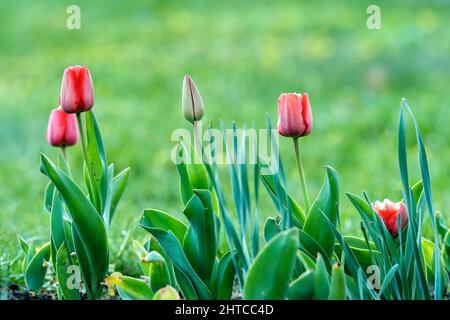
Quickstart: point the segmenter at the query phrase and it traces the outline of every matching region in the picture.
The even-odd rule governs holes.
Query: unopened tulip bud
[[[408,221],[407,212],[406,208],[403,202],[399,202],[395,203],[388,199],[385,199],[383,202],[377,201],[373,204],[373,208],[376,212],[382,219],[388,230],[392,236],[396,237],[398,234],[398,215],[400,215],[401,227],[401,231],[405,227]]]
[[[184,115],[186,119],[192,123],[201,120],[204,114],[204,107],[202,99],[198,90],[194,82],[190,76],[186,75],[183,80],[182,95],[182,110]]]
[[[76,116],[73,114],[66,114],[60,106],[59,108],[52,110],[49,118],[47,134],[47,139],[49,144],[53,146],[70,146],[76,144],[78,139],[78,132]]]
[[[296,138],[310,134],[313,122],[311,108],[308,95],[307,93],[302,94],[292,93],[282,93],[278,100],[278,132],[283,136]]]
[[[86,66],[72,66],[65,69],[62,80],[60,96],[60,105],[66,113],[78,113],[90,110],[94,104],[94,91],[93,84],[89,70]]]

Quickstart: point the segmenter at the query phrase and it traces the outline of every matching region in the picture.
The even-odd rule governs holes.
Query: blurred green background
[[[372,199],[392,198],[399,201],[401,186],[397,167],[396,146],[397,124],[401,96],[407,98],[421,126],[429,155],[436,208],[447,214],[450,209],[450,193],[448,173],[450,154],[449,100],[450,96],[450,5],[448,1],[409,1],[405,3],[389,1],[236,1],[114,1],[110,0],[44,1],[2,0],[0,4],[0,255],[4,260],[13,259],[18,253],[16,234],[47,237],[49,216],[43,211],[42,196],[47,179],[39,172],[39,151],[56,158],[58,150],[48,146],[44,136],[50,109],[57,107],[62,71],[69,65],[86,64],[91,70],[96,92],[95,110],[100,121],[109,158],[120,169],[131,166],[131,179],[117,214],[112,235],[115,248],[120,245],[124,231],[134,232],[133,237],[142,237],[136,223],[144,207],[156,207],[172,212],[180,212],[176,170],[170,160],[170,152],[175,143],[169,140],[173,129],[190,127],[181,114],[181,86],[183,74],[190,73],[199,87],[207,109],[206,120],[245,123],[264,128],[266,112],[276,121],[277,98],[281,92],[309,92],[314,114],[314,133],[302,140],[303,156],[311,195],[318,192],[324,176],[324,164],[335,167],[340,175],[343,222],[345,231],[356,231],[360,222],[343,193],[349,191],[360,194],[366,190]],[[280,139],[291,192],[301,200],[291,140]],[[381,31],[366,28],[367,6],[376,3],[381,7]],[[66,9],[71,3],[81,7],[81,30],[68,30]],[[80,146],[69,149],[73,169],[81,160]],[[263,215],[275,215],[275,209],[264,193]],[[410,143],[411,161],[416,159],[416,149],[411,136]],[[118,263],[126,266],[130,257]]]

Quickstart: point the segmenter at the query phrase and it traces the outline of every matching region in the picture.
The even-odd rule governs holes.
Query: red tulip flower
[[[278,100],[278,132],[284,136],[296,138],[310,134],[313,122],[311,108],[308,95],[307,93],[302,94],[292,93],[282,93]]]
[[[72,66],[65,69],[62,80],[60,96],[60,105],[66,113],[78,113],[90,110],[94,104],[94,91],[93,84],[89,70],[86,66]]]
[[[62,147],[69,146],[76,144],[78,139],[78,133],[77,122],[76,118],[74,114],[66,114],[60,106],[59,108],[52,110],[49,118],[47,134],[47,139],[50,145],[58,147]]]
[[[388,230],[392,236],[396,237],[398,234],[398,215],[400,215],[401,227],[401,231],[405,227],[408,221],[407,212],[406,208],[403,202],[399,202],[395,203],[388,199],[385,199],[383,202],[377,201],[374,203],[373,208],[382,219]]]
[[[306,184],[306,180],[300,155],[298,138],[304,136],[309,135],[312,129],[313,120],[312,119],[312,113],[308,95],[307,93],[302,94],[292,93],[282,93],[278,99],[278,124],[277,126],[279,134],[284,136],[293,138],[297,165],[302,188],[302,191],[306,210],[308,213],[310,209],[308,193]]]

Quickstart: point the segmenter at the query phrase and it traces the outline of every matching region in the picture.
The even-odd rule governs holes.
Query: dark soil
[[[20,287],[16,284],[11,284],[9,287],[9,300],[56,300],[56,295],[53,293],[43,290],[42,289],[40,293],[36,293],[26,290],[20,290]]]
[[[9,287],[9,295],[8,299],[11,300],[57,300],[57,294],[53,291],[48,291],[42,288],[38,293],[23,289],[19,285],[12,283]],[[101,298],[101,300],[120,300],[120,297],[117,295],[113,297],[106,295]],[[88,298],[86,294],[82,294],[81,300],[87,300]]]

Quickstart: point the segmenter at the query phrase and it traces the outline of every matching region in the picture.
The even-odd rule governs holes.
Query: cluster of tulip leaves
[[[48,157],[41,154],[41,172],[47,176],[50,181],[45,192],[44,207],[50,214],[50,241],[38,249],[32,244],[20,238],[22,249],[26,252],[23,266],[27,288],[37,290],[44,284],[47,266],[51,263],[58,282],[58,298],[67,300],[80,299],[84,291],[89,299],[96,299],[102,296],[103,292],[102,284],[109,269],[109,233],[110,225],[120,199],[125,189],[128,180],[129,172],[128,168],[115,175],[113,164],[108,164],[102,138],[94,111],[89,111],[80,115],[85,118],[85,135],[82,135],[85,160],[83,166],[83,176],[87,192],[84,192],[72,178],[70,169],[64,157],[60,156],[56,164]],[[78,270],[81,274],[82,282],[77,283],[71,278]]]
[[[129,282],[126,288],[123,283],[117,283],[118,291],[122,299],[151,299],[154,294],[163,288],[177,288],[185,299],[231,299],[235,272],[233,261],[235,253],[230,250],[222,253],[219,246],[220,238],[220,223],[217,214],[217,200],[204,167],[202,164],[188,164],[181,162],[176,166],[180,177],[180,193],[183,206],[182,217],[177,217],[161,210],[151,209],[144,210],[143,214],[140,220],[140,226],[151,234],[151,238],[142,245],[138,241],[133,242],[134,251],[139,258],[144,276],[149,278],[148,285],[144,280],[135,278],[128,278]],[[178,147],[178,152],[182,154],[186,152],[186,148],[181,141]]]

